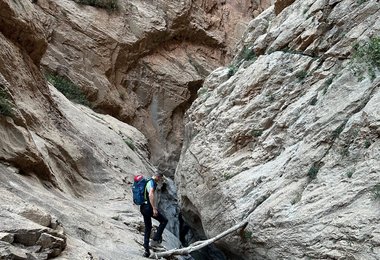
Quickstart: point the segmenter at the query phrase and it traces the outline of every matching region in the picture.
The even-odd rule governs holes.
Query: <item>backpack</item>
[[[134,182],[132,187],[133,199],[134,204],[138,205],[142,205],[147,200],[145,194],[146,185],[150,179],[146,179],[144,176],[140,175],[136,175],[134,178]]]

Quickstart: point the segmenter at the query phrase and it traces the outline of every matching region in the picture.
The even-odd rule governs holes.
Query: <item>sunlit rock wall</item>
[[[380,254],[380,219],[379,215],[380,169],[380,112],[380,76],[378,58],[380,27],[379,20],[380,6],[378,1],[363,1],[345,0],[338,1],[281,1],[284,6],[275,10],[273,6],[251,21],[230,68],[219,68],[208,77],[198,92],[199,97],[187,112],[184,143],[175,178],[184,215],[194,228],[208,237],[214,236],[242,220],[249,220],[249,226],[240,234],[233,234],[218,244],[237,259],[377,259]]]

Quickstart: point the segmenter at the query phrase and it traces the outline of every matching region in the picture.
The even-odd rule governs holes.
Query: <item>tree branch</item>
[[[244,229],[248,225],[248,221],[243,221],[238,224],[225,231],[214,237],[206,240],[200,241],[195,242],[187,247],[178,249],[174,249],[163,252],[155,253],[150,254],[150,258],[157,259],[161,257],[166,257],[174,255],[187,255],[194,251],[198,250],[222,238],[236,230],[240,228]]]

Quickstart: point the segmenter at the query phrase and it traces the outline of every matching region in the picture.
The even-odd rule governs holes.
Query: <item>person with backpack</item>
[[[155,193],[158,183],[162,181],[163,175],[157,172],[152,178],[147,180],[144,186],[144,192],[143,190],[144,197],[143,202],[140,207],[140,211],[143,216],[145,226],[144,239],[144,247],[145,251],[143,255],[145,257],[150,257],[149,242],[152,226],[152,222],[151,218],[156,219],[160,223],[156,233],[155,233],[152,241],[150,246],[156,246],[162,242],[162,234],[168,222],[167,218],[163,214],[159,212],[156,206],[156,200]]]

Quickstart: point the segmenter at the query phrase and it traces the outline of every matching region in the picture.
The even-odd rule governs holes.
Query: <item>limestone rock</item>
[[[248,22],[269,6],[272,1],[226,1],[208,0],[160,1],[143,2],[136,0],[118,2],[119,7],[117,13],[89,6],[76,4],[75,1],[63,1],[41,0],[37,4],[42,14],[48,16],[53,22],[45,24],[49,42],[48,48],[42,60],[43,67],[47,70],[69,78],[83,90],[97,110],[115,117],[136,127],[147,137],[153,164],[168,176],[173,176],[181,149],[183,130],[182,118],[186,110],[193,101],[206,76],[214,69],[230,61],[232,47],[237,43]]]
[[[22,1],[18,2],[4,0],[0,2],[1,17],[0,20],[0,32],[6,37],[14,43],[21,45],[26,52],[35,64],[39,64],[40,60],[47,49],[47,45],[46,32],[43,25],[49,22],[47,16],[37,11],[35,6],[29,1]]]
[[[51,257],[55,257],[59,255],[66,246],[66,241],[65,237],[61,238],[47,233],[42,233],[39,238],[36,244],[41,246],[42,250],[48,251],[48,256]]]
[[[14,239],[14,238],[13,234],[7,233],[5,233],[1,232],[0,235],[0,240],[8,243],[13,243]]]
[[[11,257],[19,257],[19,259],[47,259],[52,256],[58,256],[66,246],[66,236],[52,229],[43,227],[36,223],[22,218],[17,218],[18,214],[8,211],[13,208],[6,209],[2,207],[0,217],[1,221],[0,230],[2,230],[0,251],[1,256],[5,259],[14,259]],[[3,194],[7,197],[9,195]]]
[[[206,80],[203,88],[209,90],[198,97],[187,112],[184,144],[175,177],[182,209],[187,220],[199,232],[211,237],[232,226],[243,219],[247,219],[249,224],[245,231],[227,238],[218,245],[237,259],[345,259],[377,259],[380,251],[379,239],[380,221],[377,209],[379,180],[379,144],[378,123],[380,119],[378,106],[380,74],[379,68],[354,58],[354,44],[369,42],[380,35],[378,23],[380,7],[377,1],[346,1],[295,1],[276,16],[272,7],[251,22],[234,60],[235,72],[227,68],[215,70]],[[243,54],[246,49],[253,50],[257,58],[247,59]]]
[[[27,251],[17,247],[15,247],[6,243],[2,241],[0,241],[0,258],[3,259],[16,259],[27,260],[28,258]]]
[[[54,257],[65,259],[85,259],[91,256],[94,259],[142,259],[142,248],[134,241],[144,235],[124,224],[111,218],[115,214],[126,209],[135,215],[127,221],[131,224],[142,221],[138,208],[133,206],[131,199],[131,187],[126,180],[131,180],[136,172],[144,172],[147,176],[156,170],[148,160],[149,151],[146,139],[140,131],[110,116],[98,114],[89,108],[74,104],[68,100],[58,91],[47,83],[40,69],[38,61],[43,53],[43,43],[47,40],[51,19],[40,19],[37,24],[37,17],[44,17],[40,5],[51,4],[53,9],[54,3],[41,0],[33,5],[28,1],[2,1],[0,3],[0,17],[8,20],[0,25],[0,68],[1,106],[5,103],[11,106],[11,115],[0,114],[0,214],[0,232],[6,235],[1,235],[0,248],[0,259],[46,259]],[[41,28],[39,22],[45,23]]]
[[[43,226],[47,227],[51,226],[51,215],[37,208],[27,208],[21,212],[20,215],[34,222]]]

